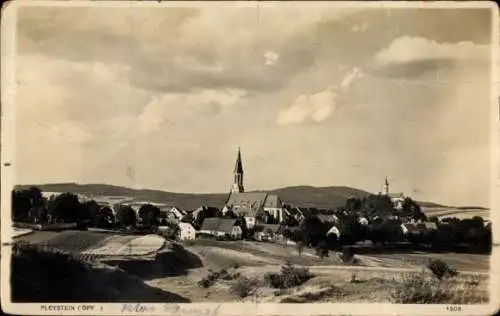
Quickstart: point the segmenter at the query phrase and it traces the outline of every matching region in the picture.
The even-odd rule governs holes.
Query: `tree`
[[[318,217],[314,216],[308,216],[300,223],[299,228],[303,236],[303,240],[306,244],[310,245],[315,246],[322,240],[326,238],[327,227]]]
[[[89,216],[91,220],[91,226],[98,227],[99,225],[100,220],[101,216],[100,211],[100,207],[97,203],[96,201],[92,200],[84,202],[81,206],[82,212],[81,212],[83,216]]]
[[[361,210],[362,206],[362,200],[354,197],[350,197],[352,198],[347,199],[345,203],[345,208],[348,212],[353,213],[357,213]]]
[[[406,216],[411,218],[415,220],[419,220],[426,221],[427,219],[426,215],[421,211],[421,209],[420,205],[410,198],[408,197],[404,199],[402,207],[402,213]]]
[[[316,253],[320,258],[321,259],[325,259],[323,258],[328,257],[329,249],[328,245],[325,241],[321,241],[318,245],[316,249]]]
[[[104,207],[99,210],[99,224],[98,222],[99,227],[104,227],[106,228],[114,225],[115,221],[115,217],[111,208],[107,206]]]
[[[141,220],[144,227],[154,227],[159,225],[160,209],[157,207],[151,204],[145,204],[140,207],[139,212],[139,217]]]
[[[36,224],[40,224],[47,223],[48,219],[48,212],[45,206],[44,205],[40,205],[38,206],[34,206],[30,208],[29,214],[30,222]]]
[[[118,208],[116,215],[118,224],[123,227],[135,226],[137,221],[136,214],[133,208],[127,205],[123,205]]]
[[[298,241],[296,244],[298,255],[299,253],[299,256],[300,258],[304,247],[304,243],[302,241]]]
[[[30,222],[29,214],[31,207],[31,201],[29,196],[26,191],[20,190],[22,191],[14,190],[12,192],[12,210],[11,208],[12,220],[15,222]]]
[[[60,195],[55,198],[51,201],[48,206],[48,211],[53,222],[67,222],[65,223],[74,222],[79,222],[82,215],[81,210],[81,206],[79,201],[77,195],[68,192]]]
[[[41,206],[44,204],[41,190],[37,187],[30,187],[26,192],[31,201],[31,205],[34,206]]]

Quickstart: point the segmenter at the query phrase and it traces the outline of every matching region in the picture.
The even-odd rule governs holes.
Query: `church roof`
[[[264,207],[275,208],[281,208],[282,206],[282,202],[278,196],[274,194],[268,194],[265,200],[265,202]]]
[[[225,204],[229,207],[234,209],[232,210],[238,215],[254,216],[258,211],[262,209],[267,198],[268,194],[264,192],[246,192],[242,193],[231,193],[228,200]]]
[[[241,155],[240,149],[238,147],[238,153],[236,162],[235,166],[234,173],[243,174],[243,169]]]
[[[389,197],[392,198],[403,198],[404,196],[405,195],[401,192],[397,193],[389,193]]]

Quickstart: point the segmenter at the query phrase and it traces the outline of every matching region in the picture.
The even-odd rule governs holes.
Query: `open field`
[[[454,253],[429,253],[417,252],[356,255],[358,262],[354,265],[344,265],[336,252],[331,251],[328,257],[321,260],[316,256],[313,249],[304,249],[300,257],[295,247],[262,242],[198,240],[184,244],[168,243],[159,243],[161,236],[135,236],[93,232],[69,231],[59,233],[53,232],[37,231],[17,238],[38,245],[48,244],[65,251],[80,254],[96,254],[98,266],[112,267],[144,283],[146,287],[150,287],[173,294],[193,302],[232,302],[241,300],[230,288],[238,279],[218,280],[212,287],[202,288],[197,283],[210,272],[225,269],[259,280],[255,295],[242,299],[246,301],[273,302],[389,302],[393,289],[400,287],[406,275],[421,275],[429,258],[440,258],[460,272],[458,277],[447,283],[458,296],[451,298],[446,302],[485,302],[488,296],[488,273],[489,256]],[[280,272],[280,266],[287,260],[298,266],[308,266],[313,277],[302,285],[286,290],[271,289],[262,279],[267,272]],[[126,245],[132,245],[136,250],[136,256],[129,256]],[[157,248],[152,254],[146,255],[150,251],[143,246]],[[431,274],[427,271],[424,278],[431,279]]]
[[[486,220],[490,220],[490,210],[480,209],[476,209],[474,208],[468,209],[450,208],[444,207],[422,207],[422,211],[426,214],[427,217],[435,216],[439,218],[450,217],[456,217],[462,219],[471,218],[475,216],[479,216]]]
[[[306,297],[311,301],[334,302],[387,302],[394,287],[401,283],[403,276],[410,274],[421,274],[423,270],[429,279],[431,275],[425,268],[428,258],[440,258],[459,270],[459,276],[449,285],[458,289],[466,288],[472,279],[479,280],[473,291],[460,292],[469,302],[484,302],[488,295],[488,273],[489,256],[451,253],[430,254],[426,253],[410,253],[363,255],[356,255],[360,262],[354,266],[343,265],[336,253],[332,251],[327,259],[320,260],[311,249],[304,249],[301,258],[294,247],[268,243],[248,242],[225,242],[210,240],[197,240],[194,244],[186,245],[185,248],[203,259],[203,267],[189,270],[188,274],[146,280],[146,284],[189,298],[192,302],[231,301],[240,300],[229,290],[233,281],[222,280],[209,288],[201,288],[197,284],[210,270],[217,271],[221,269],[233,270],[251,278],[262,278],[267,272],[278,272],[285,260],[290,260],[294,265],[307,266],[315,276],[300,287],[284,291],[278,291],[261,284],[256,297],[247,298],[244,300],[255,300],[263,302],[274,302],[299,301]],[[351,281],[354,274],[357,281]]]
[[[136,256],[147,255],[159,250],[165,245],[165,239],[157,235],[136,236],[132,235],[125,235],[102,233],[86,231],[65,231],[61,232],[43,231],[34,231],[34,232],[21,236],[16,240],[27,242],[34,245],[45,246],[58,249],[65,252],[78,255],[113,256]]]

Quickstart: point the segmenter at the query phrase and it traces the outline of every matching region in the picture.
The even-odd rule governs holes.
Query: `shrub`
[[[249,278],[244,276],[240,276],[237,280],[231,287],[230,289],[231,293],[236,294],[238,297],[243,298],[255,294],[256,291],[258,287],[258,280],[254,278]]]
[[[435,279],[426,278],[424,274],[408,276],[403,277],[403,281],[397,284],[390,297],[393,303],[406,304],[436,304],[450,301],[453,296],[453,291],[447,283],[441,282]]]
[[[266,283],[270,286],[274,288],[278,288],[283,289],[290,288],[301,285],[311,278],[312,276],[309,271],[309,269],[304,267],[300,268],[294,267],[290,262],[286,262],[281,268],[281,272],[279,274],[273,273],[269,273],[265,275],[264,279]]]
[[[451,267],[443,261],[441,260],[430,260],[428,264],[427,263],[427,267],[439,281],[446,277],[451,277],[449,278],[455,277],[458,273],[455,269]]]

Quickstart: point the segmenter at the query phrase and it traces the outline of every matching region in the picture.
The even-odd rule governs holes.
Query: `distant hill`
[[[228,193],[201,194],[167,192],[158,190],[142,189],[133,189],[124,187],[105,184],[87,184],[65,183],[59,183],[55,184],[49,184],[35,185],[43,191],[54,192],[67,192],[78,193],[93,196],[120,196],[131,197],[135,200],[146,201],[175,205],[184,209],[194,209],[202,205],[222,207],[228,197]],[[301,186],[291,186],[267,191],[267,192],[279,195],[284,203],[297,206],[325,208],[332,208],[343,206],[348,198],[353,197],[361,198],[372,193],[363,190],[342,186],[323,187]],[[431,207],[442,207],[439,204],[427,202],[419,202],[422,206]],[[33,185],[19,185],[19,189],[31,187]]]

